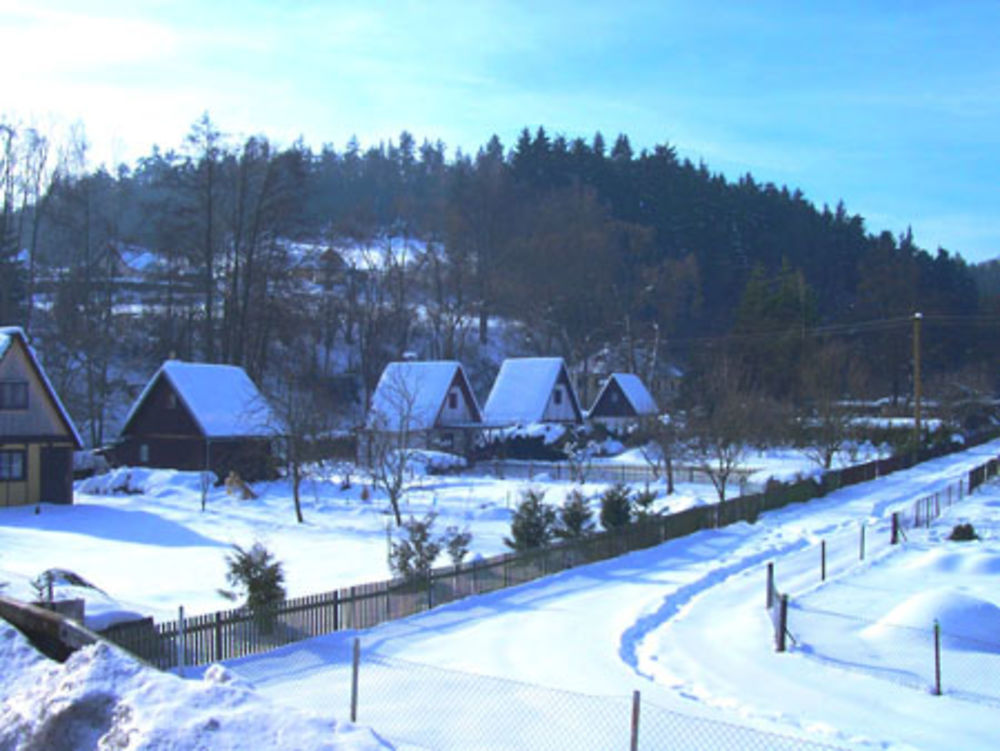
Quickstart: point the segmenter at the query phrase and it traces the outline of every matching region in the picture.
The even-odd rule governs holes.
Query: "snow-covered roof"
[[[616,382],[637,415],[658,415],[659,409],[654,399],[638,375],[630,373],[623,373],[617,372],[612,374],[604,385],[594,402],[595,408],[613,382]]]
[[[484,408],[484,423],[497,426],[542,422],[550,398],[561,373],[566,372],[563,358],[553,357],[532,357],[528,358],[508,358],[502,363]],[[570,388],[572,401],[577,399]]]
[[[476,423],[481,420],[480,410],[462,367],[457,361],[404,361],[389,363],[384,370],[373,395],[366,425],[370,428],[379,427],[393,429],[404,427],[399,423],[405,419],[407,430],[426,430],[434,427],[449,390],[457,375],[464,385],[471,403],[470,409]]]
[[[271,436],[280,430],[280,424],[266,400],[244,370],[239,366],[185,362],[168,359],[150,380],[130,410],[124,424],[128,425],[161,376],[168,380],[206,437],[213,438],[250,436],[257,437]]]
[[[32,366],[37,373],[66,426],[76,443],[78,448],[82,448],[83,442],[69,414],[40,363],[33,348],[29,343],[26,334],[22,328],[14,326],[0,327],[0,359],[2,359],[12,344],[15,338],[19,338],[22,343]]]
[[[13,337],[16,332],[21,332],[20,328],[8,327],[2,327],[0,330],[0,358],[2,358],[13,341]]]

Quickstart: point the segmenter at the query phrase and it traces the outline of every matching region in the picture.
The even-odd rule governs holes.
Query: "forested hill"
[[[525,322],[539,349],[576,359],[608,342],[656,337],[677,343],[726,334],[896,319],[920,310],[929,316],[969,316],[981,310],[973,274],[959,255],[921,250],[910,237],[875,231],[843,206],[818,208],[797,190],[757,182],[748,174],[734,182],[679,157],[669,144],[635,153],[626,134],[607,144],[600,132],[587,141],[525,129],[513,145],[493,137],[474,154],[447,154],[443,143],[417,142],[405,131],[394,141],[363,150],[354,139],[344,148],[276,147],[261,136],[238,142],[224,136],[207,115],[194,124],[180,152],[157,151],[114,174],[84,170],[82,157],[38,162],[25,133],[7,159],[8,171],[24,177],[8,181],[2,230],[0,321],[28,320],[26,301],[38,292],[43,269],[56,269],[64,285],[52,304],[49,334],[80,343],[109,325],[106,289],[91,284],[109,275],[107,248],[142,248],[155,255],[158,280],[166,289],[195,289],[195,296],[170,298],[146,323],[144,353],[151,360],[168,355],[238,362],[260,376],[275,362],[276,351],[304,337],[332,346],[337,340],[358,351],[348,362],[369,386],[384,362],[411,348],[423,356],[463,357],[465,342],[487,341],[494,317]],[[387,237],[417,240],[429,251],[418,269],[391,268],[392,254],[383,254],[383,283],[376,289],[321,254],[311,263],[325,266],[327,298],[303,307],[294,287],[304,258],[289,251],[292,242],[308,248],[383,247]],[[969,344],[951,336],[940,357],[962,360]],[[386,316],[370,320],[374,306]]]

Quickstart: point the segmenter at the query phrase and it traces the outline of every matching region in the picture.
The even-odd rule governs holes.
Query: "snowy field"
[[[32,599],[31,581],[48,568],[70,569],[101,589],[108,597],[88,597],[88,623],[99,627],[115,617],[118,610],[154,616],[158,620],[176,619],[179,605],[190,615],[233,607],[216,591],[225,586],[225,557],[234,543],[246,547],[259,540],[283,563],[290,598],[391,578],[387,562],[387,530],[394,531],[387,501],[379,491],[372,492],[364,474],[352,473],[348,489],[341,469],[318,473],[304,482],[301,493],[306,523],[296,524],[289,483],[282,481],[254,485],[259,498],[247,502],[228,495],[223,488],[210,488],[203,513],[200,480],[196,473],[131,468],[77,482],[74,506],[18,507],[0,509],[0,582],[6,582],[9,596]],[[403,518],[435,512],[438,533],[451,526],[472,531],[470,555],[487,557],[509,550],[502,541],[510,532],[510,515],[526,487],[544,490],[546,503],[560,505],[568,492],[576,487],[591,499],[596,518],[599,494],[609,485],[593,481],[582,486],[550,478],[540,465],[533,478],[498,479],[490,476],[416,475],[402,503]],[[752,466],[761,468],[759,483],[767,475],[786,477],[817,471],[808,458],[796,451],[774,451],[747,458]],[[717,500],[711,485],[678,483],[676,493],[667,498],[663,481],[651,487],[661,493],[653,509],[676,511]],[[641,457],[628,460],[641,466]]]
[[[448,606],[360,633],[338,633],[209,670],[209,681],[187,680],[179,715],[234,731],[229,705],[260,718],[248,731],[264,737],[300,709],[308,713],[289,748],[523,748],[602,748],[625,745],[632,691],[642,691],[642,748],[808,748],[795,738],[842,748],[917,749],[996,748],[996,703],[989,699],[997,649],[987,637],[973,650],[961,639],[984,636],[1000,601],[994,566],[1000,555],[996,532],[1000,488],[989,485],[947,512],[930,530],[911,530],[905,546],[887,549],[889,512],[950,483],[1000,451],[996,442],[763,516],[756,525],[733,525]],[[265,486],[258,501],[242,502],[214,492],[203,514],[195,481],[157,473],[135,480],[146,492],[134,495],[78,495],[78,507],[0,510],[0,577],[16,597],[46,567],[70,568],[103,588],[116,603],[169,618],[181,602],[191,613],[229,605],[213,592],[223,584],[226,546],[261,538],[285,564],[292,596],[386,577],[384,502],[361,502],[359,484],[343,492],[336,477],[307,488],[306,525],[296,525],[285,486]],[[472,529],[476,554],[500,553],[510,511],[524,482],[427,477],[409,499],[409,512],[439,511],[439,528],[454,524]],[[938,618],[944,631],[944,696],[934,696],[921,645],[885,635],[911,616],[917,622]],[[860,523],[870,525],[867,561],[816,582],[814,546],[819,539],[854,540]],[[774,559],[779,587],[793,595],[789,627],[797,641],[786,655],[773,652],[770,620],[764,609],[764,565]],[[377,733],[334,723],[348,715],[350,644],[360,636],[363,653],[358,721]],[[957,521],[972,521],[984,540],[957,544],[942,539]],[[712,499],[712,490],[702,486],[659,502],[676,509]],[[1,634],[6,665],[33,661],[11,636]],[[558,502],[571,485],[543,484],[549,502]],[[32,694],[13,692],[8,670],[7,699],[30,707]],[[135,715],[154,716],[146,699],[131,697]],[[747,736],[741,726],[789,737]],[[53,673],[53,692],[63,667],[25,668]],[[115,664],[94,681],[129,670]],[[205,697],[235,691],[218,705]],[[79,688],[95,670],[70,681]],[[182,745],[145,745],[149,748],[187,748]]]

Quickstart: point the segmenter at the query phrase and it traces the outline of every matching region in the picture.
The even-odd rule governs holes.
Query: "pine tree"
[[[555,536],[565,540],[575,540],[585,537],[594,531],[593,514],[580,490],[574,489],[568,495],[563,505],[559,510],[558,524],[554,530]]]
[[[556,517],[555,509],[543,501],[544,492],[531,489],[523,490],[521,500],[511,520],[511,537],[504,537],[504,543],[514,550],[521,551],[535,549],[547,546],[552,539]]]
[[[622,528],[628,525],[632,519],[632,503],[628,487],[622,484],[616,484],[604,492],[601,497],[600,522],[604,529],[610,531]]]
[[[236,591],[219,590],[220,594],[232,599],[239,597],[245,598],[244,606],[253,612],[269,620],[268,615],[273,613],[274,608],[284,600],[286,594],[282,564],[260,542],[256,542],[247,550],[234,543],[232,552],[226,557],[227,567],[226,580]]]

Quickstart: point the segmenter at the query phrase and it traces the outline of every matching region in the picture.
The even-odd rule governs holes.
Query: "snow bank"
[[[953,573],[988,576],[1000,574],[1000,553],[992,552],[985,552],[974,548],[950,545],[950,549],[937,548],[922,554],[906,565],[906,569],[914,572],[925,573]],[[1000,633],[996,636],[1000,640]]]
[[[223,669],[209,670],[203,682],[187,681],[142,665],[118,650],[103,644],[77,651],[64,665],[43,658],[18,631],[0,622],[0,714],[0,748],[18,751],[40,749],[121,748],[166,751],[193,749],[232,750],[254,748],[355,751],[385,748],[370,730],[273,705]]]
[[[88,478],[77,484],[76,489],[80,492],[93,495],[134,494],[144,494],[154,496],[166,493],[171,494],[177,490],[200,491],[204,480],[212,487],[219,483],[217,476],[211,472],[185,471],[139,467],[119,467],[107,473]]]
[[[892,643],[899,640],[901,628],[919,629],[930,632],[936,619],[940,626],[943,646],[953,649],[996,652],[1000,654],[1000,607],[991,602],[966,594],[953,588],[939,588],[911,596],[895,607],[873,625],[862,630],[861,635],[870,641]]]

